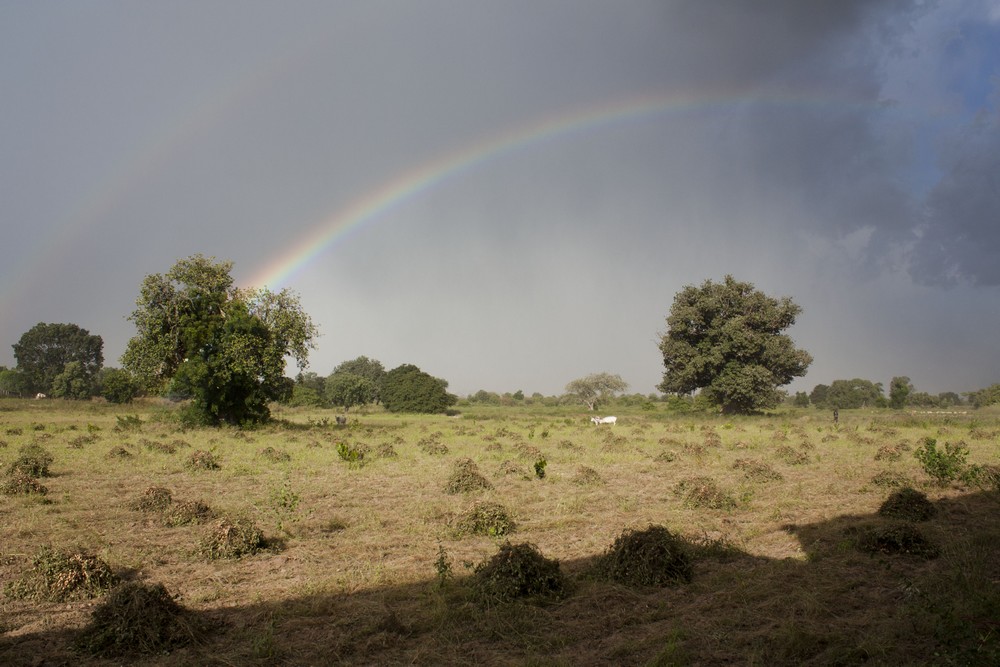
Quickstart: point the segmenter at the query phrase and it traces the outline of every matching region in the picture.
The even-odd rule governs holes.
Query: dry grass
[[[167,408],[139,403],[120,413],[112,406],[58,402],[0,401],[0,470],[6,474],[24,446],[35,445],[50,453],[48,495],[0,495],[0,584],[18,580],[42,545],[94,555],[129,580],[163,583],[191,626],[213,625],[212,633],[129,662],[154,665],[373,664],[834,664],[995,664],[998,649],[1000,498],[991,485],[936,485],[902,444],[930,437],[967,443],[970,463],[987,466],[1000,464],[999,421],[989,413],[941,417],[841,412],[839,426],[822,413],[794,413],[768,418],[688,417],[618,410],[618,430],[596,429],[576,410],[485,410],[462,419],[360,413],[348,429],[322,424],[323,412],[277,410],[281,422],[253,431],[180,429]],[[116,664],[72,649],[79,633],[91,622],[94,601],[54,602],[0,595],[0,664]],[[557,561],[564,588],[561,596],[483,604],[476,594],[476,572],[499,553],[496,535],[455,528],[459,518],[475,524],[478,506],[517,516],[517,542],[533,544],[547,561]],[[650,525],[663,526],[687,546],[691,581],[667,587],[631,588],[589,576],[617,537]],[[865,539],[907,541],[907,534],[870,535],[864,531],[898,526],[877,514],[892,492],[905,485],[926,494],[936,511],[918,530],[940,554],[931,560],[880,546],[873,555],[855,548]],[[198,549],[231,516],[246,516],[270,548],[232,558],[208,559]],[[489,475],[489,486],[454,494],[446,490],[450,474],[473,469]],[[702,477],[732,501],[715,510],[686,499]],[[151,487],[170,490],[165,509],[133,510]],[[372,452],[363,466],[345,465],[336,452],[338,443]],[[210,472],[185,465],[193,451],[213,452],[223,466]],[[444,550],[453,574],[443,584],[435,565]],[[112,445],[134,454],[127,462],[105,458]],[[530,473],[534,461],[548,461],[543,480]],[[875,459],[883,445],[903,454]],[[138,414],[115,432],[120,415]],[[290,457],[272,460],[267,448]]]

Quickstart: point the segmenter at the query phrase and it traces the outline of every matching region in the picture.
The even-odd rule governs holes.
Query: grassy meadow
[[[618,411],[618,425],[595,427],[580,408],[469,408],[459,417],[350,413],[347,426],[337,426],[330,411],[275,409],[276,423],[254,430],[181,428],[170,406],[0,400],[0,479],[8,480],[24,452],[49,453],[48,476],[36,477],[48,492],[0,494],[0,665],[329,665],[333,664],[510,665],[763,665],[834,664],[937,665],[997,664],[1000,656],[1000,494],[990,475],[938,483],[913,455],[927,439],[968,447],[968,464],[1000,465],[1000,413],[983,410],[959,414],[841,411],[838,425],[827,412],[798,411],[765,417],[682,416],[661,411]],[[78,638],[110,594],[48,596],[35,580],[44,548],[102,560],[119,581],[161,584],[185,611],[191,641],[152,654],[102,658],[81,649]],[[629,586],[602,576],[602,558],[625,529],[639,531],[661,525],[680,538],[691,565],[690,580],[663,586]],[[543,556],[557,561],[565,587],[557,594],[502,600],[483,595],[479,572],[505,542],[534,544]],[[878,514],[885,500],[906,486],[929,498],[934,516],[912,524]],[[211,546],[213,537],[252,525],[264,535],[256,552],[232,558]],[[914,525],[930,547],[896,553],[880,539]],[[477,508],[502,521],[477,525]]]

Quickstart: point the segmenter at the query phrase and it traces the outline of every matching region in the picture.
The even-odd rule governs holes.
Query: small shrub
[[[965,469],[965,462],[969,452],[962,441],[956,444],[946,443],[943,451],[938,449],[936,439],[927,436],[924,441],[923,446],[914,451],[914,456],[919,460],[925,472],[936,480],[937,484],[944,485],[958,478]]]
[[[546,473],[545,470],[548,463],[544,457],[539,459],[534,463],[534,467],[535,475],[538,479],[543,479]]]
[[[18,473],[37,478],[50,476],[49,467],[53,461],[52,455],[41,446],[35,444],[23,445],[19,450],[19,455],[9,466],[8,473],[12,475]]]
[[[0,486],[0,493],[7,495],[47,495],[48,489],[35,478],[28,475],[22,472],[15,472],[5,481]]]
[[[125,460],[132,459],[134,456],[129,450],[122,446],[115,446],[106,454],[106,458],[110,459]]]
[[[488,603],[500,603],[528,597],[559,598],[566,594],[566,585],[558,561],[545,558],[534,544],[526,543],[512,545],[508,542],[503,544],[495,555],[474,567],[473,586],[480,599]]]
[[[39,550],[32,562],[32,567],[9,585],[6,591],[10,597],[50,601],[62,601],[99,596],[116,584],[118,579],[106,562],[91,554],[81,551],[68,553],[46,546]]]
[[[274,463],[281,463],[290,461],[292,457],[287,452],[268,446],[260,451],[260,455],[264,458]]]
[[[180,606],[161,584],[148,584],[133,581],[125,583],[115,588],[101,604],[93,611],[90,623],[81,632],[75,640],[76,648],[86,653],[106,658],[118,658],[136,655],[162,655],[195,639],[200,630],[191,613]]]
[[[456,523],[456,529],[459,534],[466,534],[481,535],[493,537],[502,537],[512,532],[516,525],[507,509],[503,505],[493,502],[479,502],[459,517]]]
[[[187,468],[205,470],[217,470],[221,468],[220,464],[212,452],[203,450],[195,450],[188,458],[186,464]]]
[[[931,542],[912,523],[893,523],[886,525],[874,525],[864,526],[856,530],[856,545],[859,550],[871,554],[884,554],[891,555],[902,554],[911,555],[926,559],[936,558],[941,551]]]
[[[576,484],[585,486],[594,485],[602,485],[605,483],[603,479],[597,471],[587,466],[580,466],[571,481]]]
[[[789,465],[803,465],[808,463],[810,459],[808,453],[798,450],[786,445],[782,445],[775,450],[775,455],[784,462]]]
[[[139,416],[134,414],[132,415],[120,415],[116,416],[116,422],[115,430],[121,432],[136,432],[140,431],[143,423]]]
[[[738,469],[743,471],[746,478],[751,481],[764,483],[772,481],[779,481],[783,479],[782,474],[774,469],[766,463],[750,459],[737,459],[733,465],[733,469]]]
[[[222,519],[216,523],[209,534],[202,542],[200,546],[200,553],[210,559],[236,559],[257,553],[265,548],[266,544],[262,533],[252,520],[246,517],[240,517],[234,520]]]
[[[172,503],[164,511],[162,517],[163,524],[168,527],[174,527],[191,524],[200,524],[212,518],[215,514],[208,505],[200,501],[184,501]]]
[[[366,451],[361,447],[353,447],[344,442],[342,442],[337,444],[337,451],[340,459],[350,464],[354,464],[359,465],[363,464]]]
[[[598,576],[627,586],[648,587],[654,586],[659,587],[692,581],[692,565],[688,547],[682,539],[672,534],[664,527],[655,525],[641,531],[627,529],[620,534],[609,548],[597,561],[596,570]]]
[[[936,513],[936,508],[929,500],[925,494],[910,487],[903,487],[893,493],[883,502],[878,511],[878,515],[910,521],[924,521],[929,519]]]
[[[882,487],[902,487],[911,484],[911,480],[905,475],[895,471],[883,471],[873,476],[871,481],[875,486]]]
[[[970,466],[963,472],[962,477],[963,482],[980,487],[985,490],[992,490],[1000,492],[1000,466],[992,465],[980,465],[976,464]]]
[[[493,485],[479,472],[478,467],[472,459],[464,458],[456,462],[445,486],[445,492],[454,494],[493,489]]]
[[[720,489],[715,481],[707,477],[697,477],[681,481],[677,486],[677,492],[684,496],[684,504],[689,507],[728,510],[734,509],[737,505],[736,501],[731,495]]]
[[[152,486],[146,489],[140,497],[131,503],[131,508],[138,511],[151,512],[161,512],[167,509],[172,503],[172,494],[170,490],[164,487]]]

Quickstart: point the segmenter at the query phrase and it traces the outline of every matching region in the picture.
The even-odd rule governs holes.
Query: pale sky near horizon
[[[599,370],[620,374],[639,394],[654,392],[664,370],[657,346],[674,294],[684,286],[732,274],[774,296],[789,296],[804,309],[790,335],[815,357],[807,375],[787,388],[795,391],[855,376],[888,385],[894,375],[908,375],[921,392],[971,391],[1000,381],[1000,9],[1000,0],[909,1],[671,0],[461,2],[184,0],[171,3],[97,0],[84,3],[0,3],[0,365],[14,366],[11,345],[38,322],[72,322],[105,339],[105,366],[116,366],[134,327],[127,321],[145,274],[166,272],[178,259],[197,253],[234,261],[236,282],[290,288],[321,329],[309,369],[326,376],[338,363],[364,354],[390,367],[413,362],[463,395],[480,390],[559,394],[568,381]]]

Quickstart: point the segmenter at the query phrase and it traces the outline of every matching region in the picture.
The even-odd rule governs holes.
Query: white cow
[[[35,397],[36,400],[45,399],[47,398],[46,394],[42,393],[37,393]]]
[[[615,416],[602,417],[604,418],[596,417],[592,417],[591,421],[596,425],[604,424],[608,424],[615,425],[617,421],[617,417]]]

